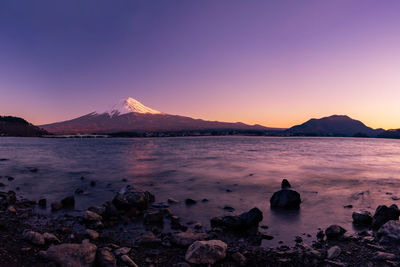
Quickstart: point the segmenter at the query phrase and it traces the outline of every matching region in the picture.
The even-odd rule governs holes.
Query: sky
[[[98,110],[105,110],[125,97],[133,97],[149,107],[167,113],[212,120],[258,124],[273,127],[289,127],[307,120],[335,114],[345,114],[375,128],[400,128],[400,2],[393,0],[376,1],[364,0],[299,1],[293,0],[266,1],[250,0],[162,0],[157,1],[149,0],[64,0],[1,0],[0,5],[0,114],[20,116],[37,125],[70,119]]]

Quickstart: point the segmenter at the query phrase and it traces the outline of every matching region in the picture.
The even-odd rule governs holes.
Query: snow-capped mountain
[[[242,123],[230,123],[214,121],[207,121],[183,116],[166,114],[146,106],[134,99],[129,97],[110,107],[110,109],[103,111],[95,111],[83,116],[71,120],[39,126],[51,133],[60,134],[91,134],[93,133],[102,134],[124,132],[179,131],[212,130],[266,130],[271,129],[258,125],[249,125]]]

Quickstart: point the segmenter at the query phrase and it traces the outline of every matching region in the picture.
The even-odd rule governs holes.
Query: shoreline
[[[81,261],[82,266],[133,266],[129,259],[139,266],[196,266],[187,255],[190,248],[197,240],[219,240],[227,245],[223,254],[210,259],[214,266],[396,266],[400,264],[400,254],[394,242],[381,243],[376,230],[362,231],[354,235],[340,234],[334,238],[327,238],[328,230],[323,228],[315,237],[311,246],[304,243],[301,237],[296,238],[296,245],[292,247],[284,245],[268,248],[260,247],[261,241],[272,237],[259,232],[259,226],[259,213],[252,213],[256,208],[239,216],[225,216],[218,219],[210,218],[212,224],[216,221],[211,230],[206,231],[202,229],[202,225],[194,222],[189,225],[184,224],[167,208],[158,204],[154,206],[154,196],[149,192],[131,188],[122,194],[118,193],[114,198],[100,206],[90,207],[84,216],[41,214],[35,211],[38,204],[33,201],[18,199],[14,192],[1,193],[0,230],[0,239],[9,241],[0,243],[0,266],[54,266],[54,261],[63,266],[67,266],[76,260]],[[52,202],[53,209],[74,209],[74,198],[62,199],[58,207]],[[69,251],[70,257],[50,253],[52,249],[62,246],[72,246],[76,246],[63,251]],[[249,218],[245,223],[240,223],[239,228],[232,228],[231,220],[238,220],[238,217]],[[194,260],[207,259],[208,255],[202,255]],[[82,251],[86,251],[86,256],[82,256]],[[44,205],[42,200],[40,205]]]

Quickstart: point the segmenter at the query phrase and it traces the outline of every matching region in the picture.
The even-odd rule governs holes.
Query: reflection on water
[[[307,233],[315,235],[319,227],[325,227],[332,223],[339,223],[351,230],[351,214],[353,210],[361,208],[374,211],[377,205],[397,203],[392,198],[399,197],[400,143],[396,140],[341,138],[281,138],[259,137],[199,137],[194,138],[114,139],[51,139],[29,138],[0,138],[0,157],[9,161],[0,161],[0,182],[6,185],[2,190],[18,190],[25,198],[38,199],[45,196],[50,202],[71,194],[79,187],[86,193],[76,196],[78,210],[85,210],[89,205],[100,204],[112,198],[119,189],[127,184],[135,185],[154,192],[158,202],[166,201],[169,196],[182,201],[178,204],[171,206],[172,211],[186,220],[200,220],[207,226],[210,217],[230,213],[222,208],[231,205],[237,214],[256,206],[264,212],[263,225],[269,225],[267,232],[276,238],[264,243],[274,245],[280,240],[288,242],[293,240],[296,235]],[[269,210],[269,199],[274,191],[279,190],[282,178],[288,178],[294,189],[300,192],[303,202],[298,213],[282,213]],[[182,203],[185,198],[201,199],[208,198],[208,202],[199,202],[193,206],[187,207]],[[5,179],[7,175],[16,178],[12,182]],[[351,204],[354,209],[346,209],[342,207]],[[39,168],[38,172],[29,171],[33,167]],[[96,181],[96,186],[90,186],[90,181]]]

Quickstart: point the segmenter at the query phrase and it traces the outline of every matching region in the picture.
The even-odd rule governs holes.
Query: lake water
[[[166,202],[170,196],[181,201],[177,205],[171,205],[171,210],[185,221],[202,221],[204,226],[209,227],[209,219],[214,216],[229,214],[239,214],[254,207],[260,208],[265,216],[262,225],[268,225],[270,229],[262,231],[275,237],[272,241],[263,241],[265,246],[274,245],[281,240],[290,245],[296,236],[305,233],[315,235],[319,227],[325,228],[334,222],[353,232],[351,215],[352,211],[362,208],[373,212],[379,204],[396,204],[392,197],[400,197],[400,140],[349,138],[282,138],[260,137],[198,137],[176,138],[120,139],[55,139],[33,138],[1,138],[0,140],[0,157],[9,160],[0,162],[0,182],[6,185],[1,190],[12,190],[29,199],[47,198],[49,203],[70,195],[79,187],[87,193],[75,196],[77,210],[84,211],[88,206],[101,204],[111,199],[119,189],[129,184],[151,191],[156,195],[156,202]],[[282,178],[288,178],[294,190],[300,193],[303,201],[299,212],[275,212],[270,210],[269,200],[273,193],[279,189]],[[186,198],[198,200],[198,204],[188,207],[183,203]],[[229,205],[236,210],[231,213],[222,208]],[[345,209],[343,205],[353,205],[353,209]],[[38,172],[31,172],[28,168],[38,168]],[[90,186],[90,181],[95,181],[97,186]],[[15,177],[9,182],[5,176]],[[200,202],[206,197],[208,202]]]

